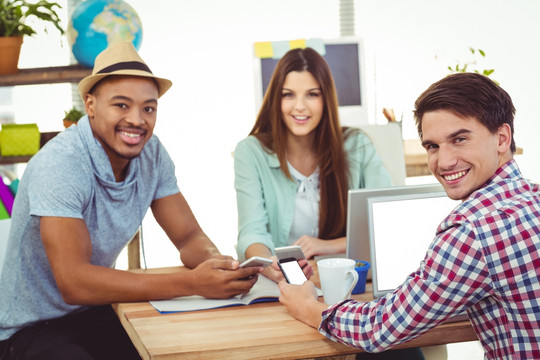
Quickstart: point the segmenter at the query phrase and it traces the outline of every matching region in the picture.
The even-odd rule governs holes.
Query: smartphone
[[[253,256],[240,264],[239,266],[240,268],[258,266],[265,268],[273,263],[274,262],[270,259],[257,256]]]
[[[283,259],[288,259],[293,258],[297,260],[301,260],[306,258],[300,246],[296,245],[291,246],[279,247],[274,250],[276,255],[280,260]]]
[[[291,284],[297,285],[301,285],[308,280],[298,262],[296,258],[283,258],[278,261],[278,264],[287,282]]]

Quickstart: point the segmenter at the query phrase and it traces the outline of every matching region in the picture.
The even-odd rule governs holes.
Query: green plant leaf
[[[69,110],[63,112],[65,113],[64,118],[64,119],[69,121],[76,122],[83,116],[85,115],[85,113],[81,111],[74,106]]]
[[[25,35],[31,35],[36,34],[36,30],[24,22],[30,17],[35,17],[45,22],[51,22],[62,34],[66,33],[62,27],[60,19],[56,11],[62,7],[57,3],[42,0],[35,3],[28,2],[24,0],[0,0],[0,37],[7,37]]]

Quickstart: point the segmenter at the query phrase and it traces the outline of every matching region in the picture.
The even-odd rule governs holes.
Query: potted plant
[[[44,21],[52,23],[63,35],[65,30],[60,26],[60,19],[56,11],[62,7],[57,3],[42,0],[35,3],[31,3],[24,0],[0,0],[0,75],[5,74],[12,74],[18,71],[17,65],[24,34],[30,36],[36,34],[36,30],[26,23],[27,19],[34,17]]]
[[[469,51],[473,59],[462,64],[458,63],[456,65],[448,66],[447,65],[447,69],[452,73],[460,73],[473,72],[484,75],[489,77],[495,70],[491,68],[486,69],[480,68],[479,63],[486,57],[486,53],[481,49],[476,49],[472,47],[469,47]],[[494,79],[493,81],[498,84]]]
[[[65,110],[65,115],[63,121],[64,127],[67,128],[72,125],[76,125],[77,121],[83,116],[85,115],[82,111],[78,110],[74,105],[70,110],[66,111]]]

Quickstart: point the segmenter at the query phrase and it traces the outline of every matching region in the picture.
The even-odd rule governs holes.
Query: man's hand
[[[317,293],[314,284],[310,281],[305,282],[302,286],[288,284],[282,280],[279,284],[281,295],[279,299],[280,303],[284,305],[292,316],[298,320],[303,322],[312,327],[318,328],[322,320],[322,313],[328,306],[325,304],[318,301]]]
[[[277,257],[275,256],[270,257],[273,261],[272,265],[265,268],[262,272],[263,275],[277,283],[285,279],[283,274],[277,263]],[[307,279],[310,279],[313,274],[313,269],[309,264],[307,260],[298,260],[299,264],[305,274]]]
[[[223,255],[218,258],[213,258],[205,261],[200,264],[190,272],[190,282],[193,293],[208,298],[229,298],[236,295],[249,292],[257,280],[257,274],[263,269],[260,267],[255,267],[239,268],[239,262]]]

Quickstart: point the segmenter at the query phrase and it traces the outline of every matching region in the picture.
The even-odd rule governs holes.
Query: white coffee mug
[[[352,290],[353,290],[358,280],[358,275],[355,269],[355,261],[351,259],[341,258],[327,258],[317,262],[318,271],[325,303],[331,305],[351,297]]]

